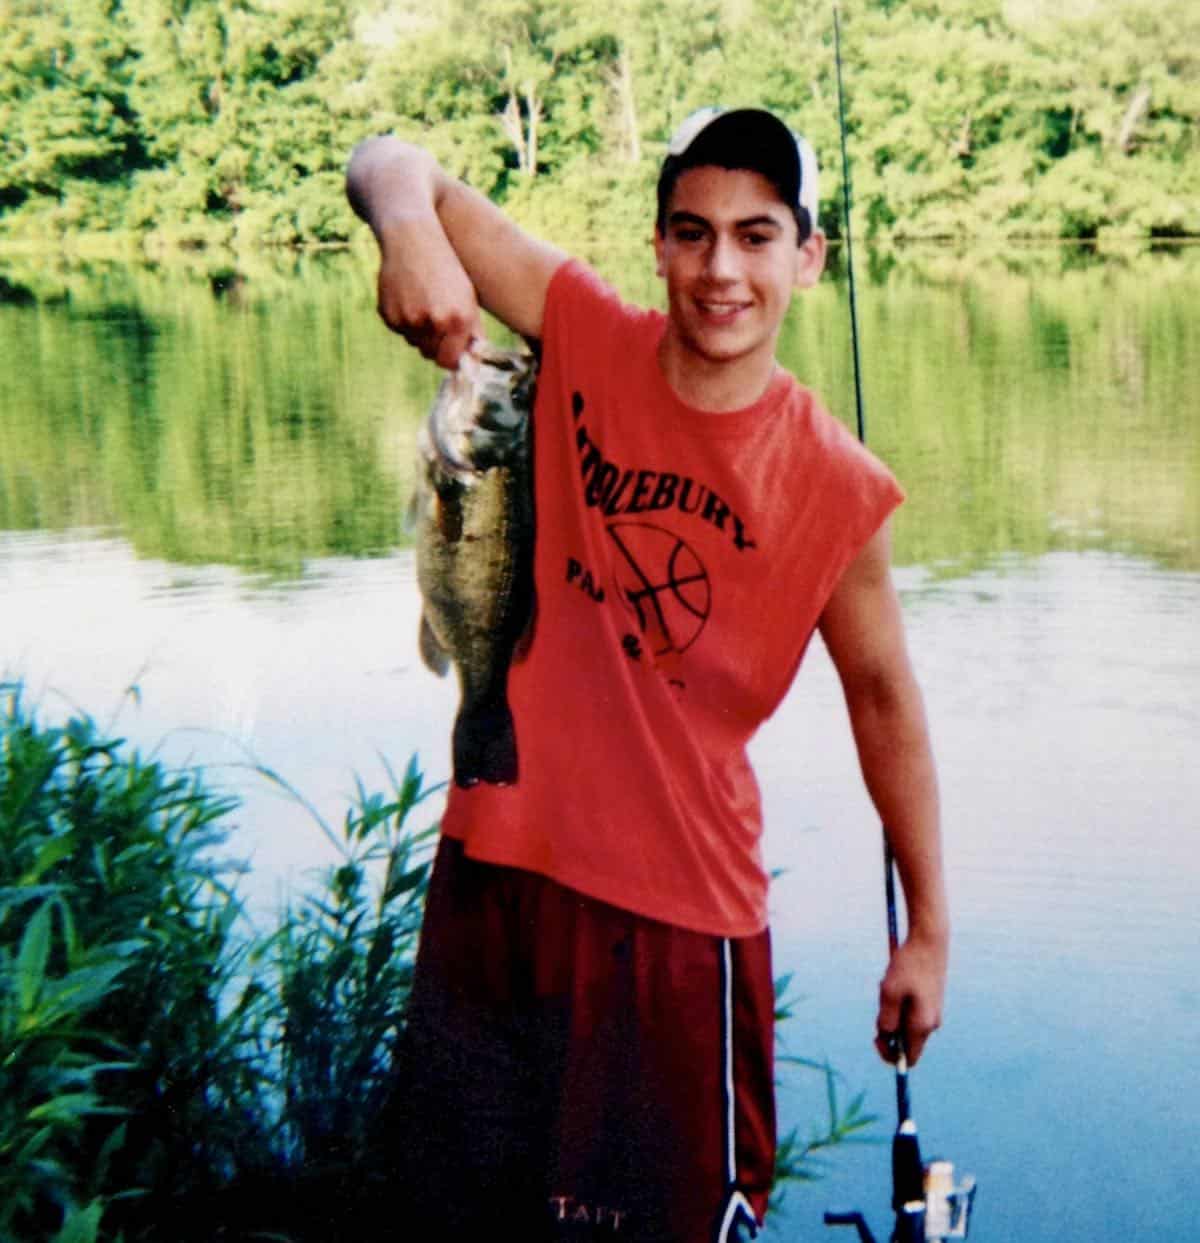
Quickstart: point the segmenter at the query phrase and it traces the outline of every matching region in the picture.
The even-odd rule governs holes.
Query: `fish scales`
[[[418,580],[423,599],[420,644],[423,661],[436,673],[445,674],[452,663],[460,685],[460,702],[453,733],[454,780],[463,787],[482,782],[507,785],[517,780],[519,769],[514,725],[507,697],[508,669],[531,628],[534,611],[533,568],[534,514],[532,484],[531,416],[536,380],[536,362],[528,353],[477,344],[442,385],[418,438],[418,483],[415,499]]]

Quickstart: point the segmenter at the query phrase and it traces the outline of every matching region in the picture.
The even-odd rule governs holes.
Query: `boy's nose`
[[[707,261],[707,271],[710,277],[723,280],[734,279],[738,273],[736,248],[731,239],[718,236],[713,242],[708,252]]]

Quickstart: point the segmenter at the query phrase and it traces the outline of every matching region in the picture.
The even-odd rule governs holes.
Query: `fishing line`
[[[855,273],[853,258],[851,215],[851,196],[842,69],[839,7],[835,2],[833,9],[836,75],[842,169],[842,187],[851,328],[851,336],[858,439],[865,444],[866,440],[864,405],[862,389]]]

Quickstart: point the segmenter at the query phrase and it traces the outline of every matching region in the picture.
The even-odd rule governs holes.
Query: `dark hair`
[[[675,182],[691,168],[702,168],[706,165],[692,163],[686,164],[669,156],[658,179],[658,209],[654,216],[654,228],[660,237],[667,237],[667,210],[671,197],[675,192]],[[798,204],[788,204],[796,224],[796,246],[802,246],[812,235],[812,219],[807,210]],[[723,160],[712,160],[710,167],[728,169],[732,172],[761,173],[761,169],[751,168],[745,164],[727,163]],[[780,198],[786,202],[781,193]]]
[[[657,205],[655,227],[659,236],[665,237],[669,202],[679,177],[691,168],[706,166],[720,167],[732,171],[752,171],[767,176],[761,169],[748,164],[726,159],[685,162],[675,157],[668,157],[664,163],[657,183]],[[796,204],[788,204],[797,226],[797,244],[802,245],[812,235],[814,224],[807,208]],[[768,176],[783,202],[788,202],[776,181]]]

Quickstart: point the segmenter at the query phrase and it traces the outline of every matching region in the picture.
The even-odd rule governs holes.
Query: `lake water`
[[[945,1025],[913,1076],[912,1097],[926,1153],[946,1154],[981,1181],[972,1236],[981,1243],[1188,1238],[1199,1228],[1200,1078],[1200,428],[1200,250],[1137,254],[872,257],[860,280],[869,439],[910,491],[896,528],[897,577],[937,745],[956,936]],[[309,815],[240,768],[251,755],[288,778],[327,818],[340,819],[357,773],[377,787],[416,750],[432,779],[444,778],[454,691],[423,670],[416,655],[417,591],[403,529],[413,435],[438,379],[374,321],[369,255],[153,269],[0,259],[0,676],[21,677],[47,716],[76,704],[172,761],[204,763],[245,797],[235,845],[254,862],[246,892],[262,912],[329,852]],[[832,1061],[848,1096],[864,1090],[885,1142],[894,1120],[891,1076],[870,1050],[875,990],[885,951],[879,830],[860,785],[836,679],[818,642],[786,703],[753,744],[767,807],[777,962],[802,998],[784,1038],[791,1051]],[[800,300],[783,333],[784,360],[853,420],[844,285],[834,276]],[[816,1239],[825,1207],[861,1207],[886,1238],[890,1176],[887,1143],[832,1152],[825,1181],[788,1190],[780,1237]],[[788,1071],[781,1092],[784,1125],[817,1126],[823,1085]],[[657,296],[640,274],[616,274],[631,296]]]

